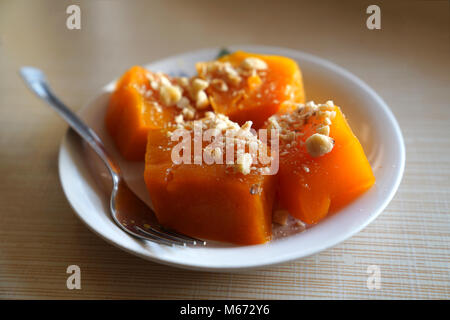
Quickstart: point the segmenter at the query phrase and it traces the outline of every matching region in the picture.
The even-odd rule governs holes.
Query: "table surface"
[[[392,298],[450,299],[449,219],[450,205],[450,80],[449,1],[390,2],[381,4],[381,30],[367,30],[366,25],[368,1],[333,2],[329,1],[302,2],[284,1],[76,1],[81,6],[81,30],[67,30],[66,23],[68,1],[0,1],[0,218],[0,298],[126,299],[133,298],[170,299],[213,299]],[[406,142],[406,169],[402,183],[395,197],[379,218],[354,237],[328,250],[302,260],[240,273],[207,273],[181,270],[146,261],[115,248],[92,233],[73,213],[61,189],[57,169],[57,156],[61,139],[68,126],[25,88],[16,71],[21,65],[35,65],[45,70],[56,92],[75,110],[83,106],[98,89],[132,65],[147,63],[170,55],[205,47],[250,43],[287,47],[312,53],[335,62],[363,79],[384,98],[399,121]],[[67,290],[67,266],[75,264],[81,267],[82,290]],[[367,287],[368,267],[378,266],[380,273],[380,288],[371,290]]]

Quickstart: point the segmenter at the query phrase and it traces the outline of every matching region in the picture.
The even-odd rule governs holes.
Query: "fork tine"
[[[170,230],[163,228],[164,232],[165,232],[172,235],[182,239],[186,240],[195,245],[199,244],[204,245],[206,245],[206,241],[195,238],[182,234],[179,233],[172,230]]]
[[[141,239],[150,241],[155,242],[159,244],[170,246],[171,246],[175,243],[172,241],[170,241],[160,237],[150,234],[151,233],[142,232],[139,227],[135,227],[136,231],[132,230],[129,229],[131,228],[126,228],[128,232],[137,237]]]
[[[180,238],[171,235],[157,230],[157,229],[150,227],[145,230],[138,226],[134,227],[140,232],[144,234],[149,236],[163,239],[172,243],[173,244],[177,244],[181,245],[186,246],[186,241]]]

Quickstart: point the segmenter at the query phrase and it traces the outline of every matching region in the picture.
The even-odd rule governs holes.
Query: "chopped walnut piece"
[[[250,171],[251,165],[253,160],[251,154],[247,153],[242,153],[244,154],[238,154],[236,163],[237,162],[235,166],[235,170],[245,175],[250,173]]]
[[[157,90],[159,87],[159,82],[158,82],[154,80],[150,80],[150,85],[152,89]]]
[[[250,130],[253,123],[252,121],[246,121],[241,127],[242,130],[246,131]]]
[[[177,124],[183,124],[184,122],[183,116],[184,115],[180,114],[176,116],[175,119],[174,119]]]
[[[159,77],[160,84],[163,86],[171,86],[172,84],[168,78],[162,73],[158,72],[157,74]]]
[[[208,120],[215,119],[216,116],[214,112],[210,111],[207,111],[205,114],[205,119],[210,119]]]
[[[198,72],[200,77],[208,80],[212,80],[211,77],[212,74],[215,74],[225,78],[226,81],[232,84],[236,85],[240,83],[242,79],[238,71],[228,62],[214,61],[209,62],[205,62],[199,63],[197,65]]]
[[[161,83],[161,85],[159,91],[161,99],[164,105],[169,106],[175,105],[181,98],[182,96],[182,91],[180,87],[172,85],[169,81],[169,84]],[[166,78],[161,78],[164,79],[168,79]]]
[[[178,78],[178,81],[181,86],[186,87],[189,85],[189,79],[186,77],[182,77]]]
[[[325,135],[317,133],[315,133],[306,139],[306,148],[309,154],[313,157],[317,157],[322,156],[330,152],[333,148],[334,143],[333,139]]]
[[[176,103],[178,104],[176,104],[179,109],[182,109],[190,107],[190,102],[188,98],[184,97],[183,97]]]
[[[243,60],[240,65],[243,69],[252,70],[262,70],[267,69],[267,65],[266,62],[258,58],[250,57],[248,57]]]
[[[211,152],[211,156],[215,159],[220,159],[220,163],[223,163],[224,148],[237,146],[236,157],[232,159],[226,159],[226,164],[228,168],[233,168],[235,172],[239,172],[245,175],[249,174],[253,171],[262,174],[270,174],[270,168],[266,167],[252,167],[254,155],[252,153],[253,148],[265,147],[262,141],[258,139],[257,135],[251,130],[252,122],[248,121],[241,126],[237,123],[232,121],[226,116],[222,114],[216,114],[210,111],[205,112],[204,117],[195,121],[188,119],[189,114],[185,114],[184,108],[182,114],[175,117],[176,127],[192,130],[193,125],[199,125],[202,129],[207,130],[212,129],[218,137],[216,144]],[[245,151],[247,148],[249,151]]]
[[[210,84],[218,90],[224,92],[228,91],[228,87],[226,83],[226,82],[221,79],[213,79]]]
[[[150,98],[153,94],[154,93],[150,90],[149,90],[145,92],[144,95],[145,98]]]
[[[182,113],[184,117],[185,118],[189,120],[193,119],[195,116],[196,111],[193,107],[189,106],[182,109]]]
[[[331,111],[330,114],[330,119],[334,119],[336,116],[336,111]]]
[[[236,84],[240,83],[242,79],[241,78],[238,72],[228,63],[226,63],[224,67],[224,71],[227,77],[230,81],[231,83]]]
[[[199,109],[203,109],[209,106],[209,100],[207,95],[205,91],[202,90],[197,92],[195,97],[196,103],[196,107]]]
[[[329,125],[323,125],[325,126],[321,126],[316,129],[316,132],[323,135],[329,136],[330,132],[330,128]]]
[[[192,81],[192,88],[193,92],[197,92],[206,89],[209,85],[208,81],[201,79],[197,78]]]

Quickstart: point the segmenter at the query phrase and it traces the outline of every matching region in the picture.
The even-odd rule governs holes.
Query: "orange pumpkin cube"
[[[268,121],[275,125],[281,127],[279,157],[280,161],[279,176],[279,201],[281,206],[289,211],[291,215],[309,224],[317,223],[329,214],[348,204],[372,186],[375,180],[371,167],[357,138],[353,133],[339,107],[330,104],[317,107],[311,105],[288,114],[275,116]]]
[[[200,238],[246,245],[263,243],[271,239],[272,217],[272,207],[275,195],[276,183],[276,175],[262,175],[256,169],[250,172],[236,171],[232,166],[225,164],[225,153],[223,157],[223,163],[201,164],[195,164],[194,156],[188,156],[192,163],[185,163],[175,164],[172,158],[172,150],[179,143],[168,136],[173,132],[168,129],[149,131],[144,177],[158,221],[164,226],[185,234]],[[208,147],[205,143],[201,142],[202,153]],[[195,150],[193,145],[190,150]]]
[[[176,116],[180,114],[189,118],[196,118],[202,115],[203,111],[197,112],[186,86],[190,80],[170,77],[161,73],[153,73],[140,66],[134,66],[125,73],[117,83],[115,91],[112,93],[105,119],[106,127],[122,156],[127,160],[144,161],[148,134],[149,130],[164,128],[173,123]]]
[[[275,113],[290,111],[285,106],[284,101],[304,102],[304,92],[301,72],[296,62],[286,57],[256,54],[239,51],[225,56],[215,61],[197,63],[196,67],[199,77],[208,80],[210,84],[206,91],[209,97],[214,112],[225,114],[232,120],[242,125],[246,121],[251,120],[256,129],[260,128],[269,117]]]

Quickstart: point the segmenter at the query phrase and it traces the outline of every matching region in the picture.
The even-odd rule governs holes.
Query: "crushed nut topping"
[[[160,95],[161,102],[166,106],[172,106],[176,104],[182,97],[182,92],[183,92],[182,88],[174,84],[168,79],[166,75],[160,72],[153,74],[149,72],[147,75],[150,83],[150,87],[154,90],[158,90]],[[148,98],[152,95],[151,91],[147,91],[145,92],[141,92],[144,96]]]
[[[231,64],[227,63],[225,63],[224,70],[226,75],[231,82],[231,83],[236,84],[240,83],[241,79],[241,78],[237,70],[232,67]]]
[[[234,159],[230,162],[225,164],[229,167],[233,168],[235,172],[239,172],[245,175],[254,171],[263,174],[270,174],[270,168],[266,167],[260,167],[252,166],[253,161],[252,148],[256,151],[258,147],[268,148],[252,131],[252,122],[248,121],[241,126],[237,123],[232,121],[226,116],[222,114],[216,114],[210,111],[205,112],[205,116],[201,119],[190,121],[184,121],[189,120],[184,114],[184,108],[183,113],[175,117],[176,128],[192,130],[195,126],[199,126],[204,130],[212,129],[216,131],[216,135],[213,149],[209,152],[214,159],[222,159],[223,155],[223,150],[227,149],[228,143],[232,143],[233,146],[238,148],[235,152],[236,159]],[[249,151],[246,151],[247,147]]]
[[[328,125],[324,125],[326,126],[321,126],[316,129],[316,132],[323,135],[329,136],[330,130],[330,126]]]
[[[205,80],[197,78],[195,78],[192,82],[192,88],[193,92],[197,92],[205,89],[209,86],[209,82]]]
[[[251,165],[253,161],[252,156],[250,153],[242,153],[244,154],[239,154],[237,158],[236,164],[234,167],[237,172],[240,172],[245,175],[250,173],[250,171]]]
[[[189,99],[185,97],[183,97],[176,103],[178,104],[176,104],[179,109],[182,109],[191,107]]]
[[[226,82],[221,79],[214,79],[211,81],[211,85],[218,90],[224,92],[228,91],[228,87],[226,83]]]
[[[209,99],[205,91],[201,90],[197,92],[195,97],[196,103],[196,107],[199,109],[204,109],[209,106]]]
[[[258,58],[252,57],[248,57],[243,60],[240,65],[241,68],[249,70],[264,70],[268,68],[266,62]]]
[[[185,88],[188,87],[189,83],[189,79],[186,77],[182,77],[178,78],[178,81],[180,85],[181,86]]]
[[[217,90],[224,92],[229,90],[229,85],[236,86],[242,82],[243,77],[247,77],[250,88],[253,89],[257,88],[263,81],[259,76],[266,75],[265,70],[269,68],[266,62],[259,58],[253,57],[249,57],[242,60],[238,66],[233,66],[229,61],[218,61],[202,62],[197,64],[197,68],[199,72],[199,76],[211,84]],[[258,70],[259,74],[256,74]]]
[[[334,106],[334,102],[332,100],[328,100],[326,103],[326,104],[329,108],[333,108]]]
[[[150,80],[150,85],[152,89],[157,90],[158,90],[159,86],[159,82],[155,80]]]
[[[175,117],[175,123],[179,124],[180,125],[184,124],[184,121],[183,116],[184,115],[180,114],[176,116]]]
[[[203,62],[198,64],[199,68],[199,73],[200,77],[209,80],[213,80],[211,77],[214,75],[223,77],[230,83],[236,85],[240,83],[242,79],[237,70],[228,62],[214,61],[209,62]]]
[[[288,148],[297,144],[296,138],[304,135],[302,128],[308,121],[310,117],[315,117],[313,129],[315,132],[302,143],[306,143],[306,147],[309,154],[314,157],[321,156],[331,151],[334,145],[334,140],[329,137],[331,124],[336,115],[335,106],[331,100],[323,104],[318,105],[311,101],[304,104],[299,104],[288,101],[285,101],[286,107],[293,107],[289,104],[293,104],[296,109],[293,113],[277,116],[273,116],[268,119],[268,129],[278,129],[280,138],[285,142]],[[281,154],[282,156],[290,153],[286,152]]]
[[[334,140],[331,138],[325,135],[317,133],[315,133],[306,139],[306,148],[309,154],[313,157],[317,157],[322,156],[330,152],[333,148],[334,144]]]
[[[252,121],[247,121],[241,126],[241,130],[249,131],[250,130],[253,123]]]
[[[198,78],[196,78],[191,81],[190,85],[186,88],[189,93],[191,97],[195,102],[195,106],[199,109],[203,109],[209,106],[209,99],[207,94],[204,90],[209,86],[209,82],[205,80]]]
[[[194,119],[196,111],[193,107],[189,106],[182,109],[182,114],[184,118],[190,120]]]
[[[163,84],[161,84],[159,91],[161,99],[164,105],[168,106],[172,106],[174,105],[181,99],[182,95],[182,91],[180,87],[172,85],[169,81],[169,85]],[[162,78],[165,79],[167,78]]]

